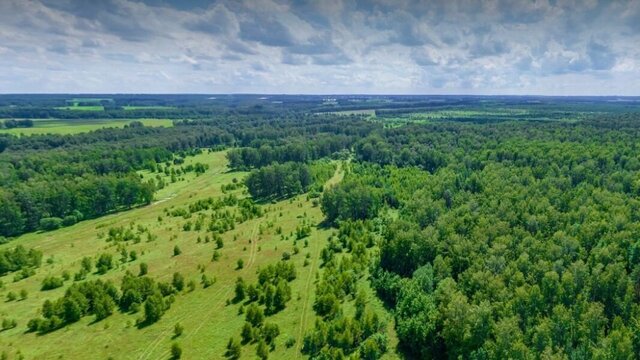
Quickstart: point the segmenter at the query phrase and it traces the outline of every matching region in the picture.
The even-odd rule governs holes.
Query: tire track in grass
[[[252,233],[252,246],[250,252],[250,259],[247,266],[243,270],[247,271],[251,269],[253,264],[255,263],[257,244],[257,239],[255,236],[257,229],[257,224]],[[198,327],[190,332],[191,337],[196,334],[200,331],[202,327],[205,323],[203,320]],[[218,310],[217,306],[211,307],[211,309],[203,319],[208,319],[214,311]],[[231,293],[231,286],[226,293],[229,294]],[[225,301],[226,295],[221,301],[221,302]]]
[[[173,326],[169,326],[164,330],[152,341],[138,358],[140,360],[144,360],[150,357],[161,342],[171,333]],[[255,255],[257,247],[257,240],[255,237],[258,225],[256,225],[252,231],[250,252],[248,264],[245,269],[249,270],[255,261]],[[211,300],[208,297],[198,308],[198,311],[191,311],[176,319],[176,322],[180,322],[190,317],[194,313],[198,314],[211,304],[206,300]],[[221,286],[214,294],[213,297],[219,296],[226,288]],[[208,318],[214,310],[217,310],[218,306],[214,306],[211,311],[208,312],[206,318]],[[200,330],[204,322],[201,322],[196,331],[191,332],[194,334]],[[231,289],[227,289],[228,291],[222,299],[226,298]]]
[[[311,286],[313,283],[313,279],[315,275],[320,269],[316,267],[320,256],[319,244],[316,241],[315,254],[313,258],[310,271],[305,284],[305,294],[309,294],[303,305],[300,320],[300,325],[297,333],[295,357],[300,359],[301,355],[301,347],[308,318],[306,313],[311,299]],[[334,174],[324,185],[324,190],[340,182],[344,176],[344,172],[342,162],[339,162]]]
[[[214,306],[210,306],[211,309],[202,317],[203,319],[196,328],[188,332],[187,336],[184,337],[185,340],[196,335],[202,328],[205,324],[207,319],[209,319],[213,313],[220,310],[219,308],[224,305],[228,297],[232,292],[233,287],[227,288],[225,293],[219,301],[214,304]],[[257,255],[257,246],[258,241],[256,235],[259,224],[254,227],[251,237],[251,241],[250,256],[246,267],[243,268],[243,272],[250,270],[255,262]],[[167,350],[161,354],[159,358],[163,358],[171,353]]]
[[[296,345],[295,350],[295,357],[300,359],[301,353],[301,346],[304,334],[306,328],[307,318],[307,311],[311,297],[311,286],[313,283],[313,278],[317,271],[316,266],[317,266],[320,252],[318,250],[318,246],[316,243],[315,251],[315,255],[313,258],[310,269],[309,274],[306,280],[305,288],[304,293],[309,295],[305,300],[301,313],[299,329],[297,333]]]
[[[138,357],[139,360],[148,359],[153,353],[160,343],[170,335],[172,330],[173,330],[174,326],[168,324],[167,328],[157,335],[155,339],[150,343],[144,351],[143,354]],[[177,323],[181,322],[193,315],[189,312],[177,318],[175,321]],[[212,295],[215,299],[224,289],[224,287],[219,287]],[[207,301],[202,301],[205,303],[198,307],[203,307],[207,305]],[[211,298],[205,298],[205,300],[209,300]]]

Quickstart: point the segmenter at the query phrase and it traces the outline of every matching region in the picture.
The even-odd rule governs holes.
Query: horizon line
[[[640,95],[618,95],[614,94],[600,95],[585,95],[534,94],[510,94],[506,93],[502,94],[482,94],[460,93],[447,94],[445,93],[426,93],[422,94],[412,93],[312,93],[283,93],[267,92],[263,93],[255,92],[204,93],[205,92],[179,92],[175,93],[167,92],[80,92],[26,92],[4,93],[0,92],[0,96],[15,96],[34,95],[38,96],[55,95],[77,95],[81,96],[94,95],[154,95],[158,96],[167,95],[194,96],[252,96],[256,95],[269,96],[367,96],[394,96],[451,97],[459,96],[464,97],[521,97],[558,98],[610,98],[614,97],[621,98],[640,98]]]

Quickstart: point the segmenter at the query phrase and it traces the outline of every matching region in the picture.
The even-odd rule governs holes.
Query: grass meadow
[[[184,359],[222,359],[230,336],[239,337],[244,318],[239,312],[240,304],[229,304],[228,300],[233,298],[236,279],[241,275],[248,284],[257,280],[257,269],[280,260],[284,251],[293,254],[294,235],[283,241],[282,236],[292,235],[303,220],[318,225],[324,220],[320,208],[304,195],[292,199],[261,205],[265,215],[237,225],[222,235],[224,243],[219,261],[211,259],[217,244],[196,241],[206,236],[207,231],[183,231],[184,218],[168,216],[164,211],[187,206],[199,199],[224,196],[221,185],[241,180],[247,173],[228,171],[225,152],[211,152],[188,158],[185,164],[200,162],[210,166],[200,177],[190,172],[174,183],[165,178],[169,185],[157,192],[155,201],[151,205],[86,221],[54,231],[28,234],[0,247],[4,249],[19,245],[40,250],[44,253],[43,264],[32,277],[14,282],[12,273],[0,278],[4,285],[0,293],[0,318],[17,319],[17,328],[0,332],[0,348],[8,353],[11,360],[20,354],[29,359],[170,359],[170,346],[175,342],[181,345]],[[90,274],[87,279],[112,280],[118,288],[126,270],[137,275],[140,262],[148,263],[149,277],[168,282],[176,271],[182,273],[187,281],[194,280],[197,285],[194,291],[185,290],[178,294],[174,303],[159,322],[141,329],[134,325],[141,314],[125,314],[117,311],[102,321],[94,322],[93,316],[84,317],[81,321],[44,335],[25,332],[28,320],[37,316],[45,299],[54,300],[62,296],[73,280],[66,280],[63,287],[48,291],[40,291],[42,280],[48,276],[61,276],[63,272],[75,273],[80,267],[81,258],[88,256],[93,258],[102,253],[110,253],[119,258],[115,244],[106,242],[102,236],[110,227],[129,226],[135,229],[140,224],[158,238],[150,242],[144,239],[138,244],[126,244],[128,251],[136,250],[138,259],[124,263],[103,275]],[[266,319],[280,327],[275,349],[269,356],[273,359],[296,359],[305,357],[300,352],[305,332],[314,326],[315,316],[313,309],[315,283],[320,271],[320,253],[333,229],[314,227],[306,247],[298,240],[299,253],[290,257],[297,267],[297,278],[291,282],[292,297],[284,310]],[[18,293],[23,289],[28,292],[27,300],[5,301],[8,292]],[[242,359],[256,358],[255,345],[247,344],[242,348]],[[199,283],[203,273],[217,281],[206,289]],[[174,339],[173,329],[178,322],[184,327],[184,334]],[[328,184],[340,181],[343,174],[339,169]],[[243,187],[230,192],[241,198],[245,196]],[[173,257],[173,249],[177,244],[183,253]],[[244,259],[244,268],[236,269],[237,259]],[[276,227],[282,227],[282,235],[276,234]],[[371,295],[374,306],[382,306]],[[308,253],[310,264],[303,266]],[[157,175],[141,172],[144,177]],[[365,280],[362,285],[370,291]]]
[[[92,131],[104,128],[121,128],[133,121],[141,121],[145,126],[156,127],[169,127],[173,126],[173,121],[169,119],[35,119],[33,128],[25,128],[0,129],[0,134],[7,133],[19,136],[25,136],[37,134],[74,134]]]

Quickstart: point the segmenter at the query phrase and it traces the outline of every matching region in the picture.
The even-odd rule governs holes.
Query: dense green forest
[[[446,124],[388,129],[356,144],[356,155],[360,162],[340,185],[323,195],[323,208],[329,219],[353,219],[374,218],[383,223],[380,253],[372,268],[371,280],[380,296],[394,312],[401,350],[411,358],[452,358],[493,359],[534,357],[616,359],[634,358],[640,351],[640,285],[638,171],[640,167],[637,142],[640,126],[634,115],[570,124],[507,123],[495,125]]]

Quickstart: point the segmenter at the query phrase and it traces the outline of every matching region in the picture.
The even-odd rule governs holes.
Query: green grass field
[[[98,105],[85,105],[87,106],[81,105],[72,105],[74,106],[70,106],[56,107],[55,109],[59,110],[76,111],[104,111],[104,106]]]
[[[183,347],[183,359],[222,359],[228,339],[232,336],[239,336],[244,319],[238,312],[240,304],[227,305],[227,301],[233,296],[236,278],[241,275],[247,283],[256,282],[256,269],[280,260],[283,252],[293,253],[293,240],[282,240],[274,228],[281,227],[284,235],[292,234],[303,219],[317,225],[324,219],[321,211],[304,195],[288,200],[262,205],[264,216],[237,225],[234,229],[222,235],[224,242],[219,262],[211,262],[216,243],[197,242],[198,237],[204,238],[206,231],[183,231],[184,218],[166,216],[165,210],[185,206],[199,199],[223,196],[221,186],[243,178],[246,173],[228,171],[225,152],[213,152],[188,158],[185,164],[199,162],[209,164],[209,171],[199,176],[189,172],[182,179],[157,192],[155,202],[151,205],[87,221],[52,232],[26,234],[8,244],[0,246],[0,250],[20,245],[42,251],[45,260],[34,276],[13,283],[13,273],[0,278],[4,285],[0,295],[3,300],[9,292],[28,291],[29,297],[23,301],[0,302],[0,319],[6,317],[18,320],[17,328],[0,332],[0,347],[13,358],[19,353],[30,359],[169,359],[171,344],[175,341]],[[154,241],[127,245],[128,251],[135,250],[139,255],[137,260],[123,264],[101,276],[91,274],[87,279],[113,280],[117,287],[126,270],[137,273],[140,262],[148,263],[150,276],[157,280],[168,281],[174,272],[183,273],[186,281],[193,280],[198,284],[195,291],[178,293],[175,302],[159,322],[141,329],[135,327],[135,320],[142,315],[117,313],[95,324],[91,315],[78,322],[44,335],[25,333],[27,321],[37,316],[44,300],[60,298],[73,280],[66,281],[63,287],[48,291],[40,291],[42,279],[50,275],[59,276],[66,270],[73,274],[79,269],[81,259],[86,256],[94,257],[103,252],[113,253],[118,258],[116,247],[100,236],[112,226],[145,226],[158,238]],[[304,358],[300,351],[305,332],[314,325],[315,317],[312,307],[314,299],[314,283],[319,270],[319,254],[333,230],[316,228],[312,232],[306,248],[299,241],[300,253],[291,257],[297,268],[297,278],[291,282],[292,296],[285,309],[266,319],[281,327],[275,349],[269,356],[273,359],[289,359]],[[199,264],[204,267],[204,273],[217,279],[214,285],[204,289],[200,284]],[[244,345],[242,359],[255,359],[255,345]],[[172,338],[175,323],[184,325],[184,333],[176,339]],[[343,173],[340,167],[328,184],[340,181]],[[182,255],[173,256],[174,245],[181,247]],[[245,267],[237,271],[236,263],[242,257]],[[245,196],[242,189],[231,191],[239,197]],[[310,254],[310,265],[303,266],[306,254]],[[284,344],[289,339],[295,339],[295,345],[288,347]],[[381,307],[373,295],[374,306]],[[141,172],[144,177],[157,175]]]
[[[170,110],[175,109],[175,107],[167,106],[133,106],[127,105],[129,106],[122,106],[123,110],[129,111],[142,110]]]
[[[121,128],[133,121],[141,121],[145,126],[156,127],[169,127],[173,126],[173,121],[169,119],[36,119],[32,128],[25,128],[0,129],[0,134],[5,133],[22,136],[37,134],[74,134],[92,131],[104,128]]]
[[[493,108],[463,109],[449,109],[417,112],[404,114],[390,115],[385,115],[372,118],[383,123],[387,127],[396,127],[408,124],[424,124],[437,121],[445,121],[449,120],[462,121],[516,121],[520,120],[533,121],[552,121],[573,122],[583,120],[594,114],[590,112],[572,111],[536,111],[524,108]]]
[[[371,117],[375,117],[376,114],[374,109],[367,109],[365,110],[350,110],[342,111],[330,112],[334,114],[349,116],[350,115],[366,115]]]

